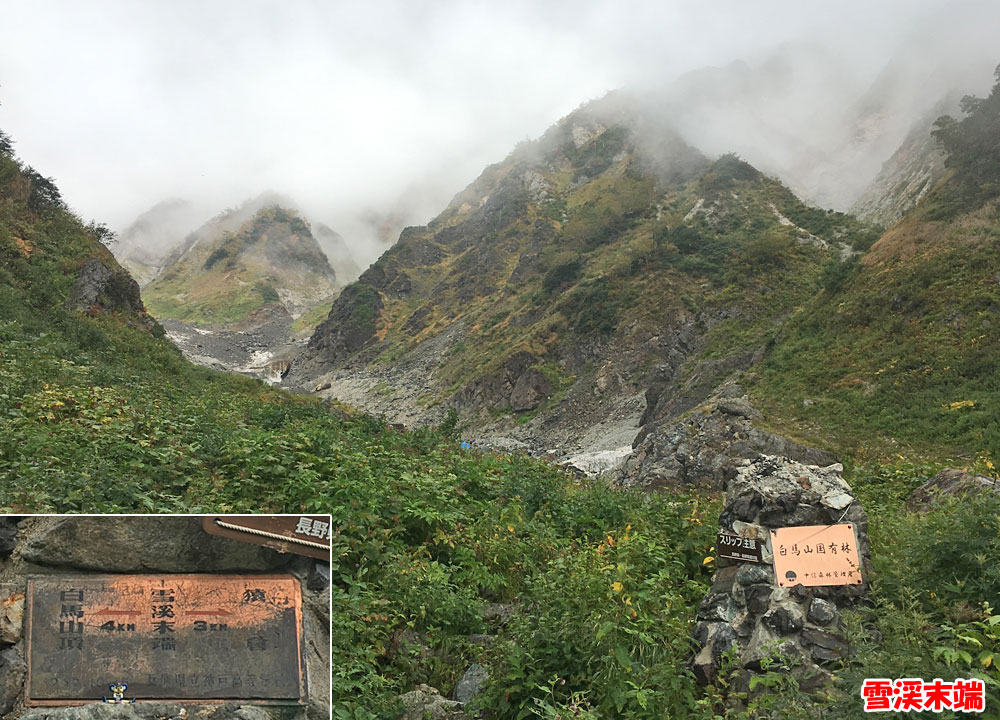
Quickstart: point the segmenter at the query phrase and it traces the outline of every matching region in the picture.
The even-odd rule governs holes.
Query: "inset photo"
[[[306,720],[330,716],[330,515],[71,516],[7,516],[0,519],[0,711],[3,718],[58,720],[113,717]],[[132,705],[132,711],[109,711],[108,705]]]

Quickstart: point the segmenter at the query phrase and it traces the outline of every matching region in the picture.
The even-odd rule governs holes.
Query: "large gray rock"
[[[139,286],[132,277],[109,258],[107,262],[95,257],[88,260],[78,273],[74,287],[67,301],[72,308],[94,314],[101,311],[108,312],[122,312],[132,315],[131,319],[147,330],[152,330],[157,323],[147,315],[141,299]]]
[[[747,683],[751,673],[760,672],[766,664],[790,667],[804,688],[812,690],[825,684],[831,676],[823,666],[846,657],[848,646],[840,631],[840,610],[866,600],[868,585],[809,587],[798,585],[788,588],[778,586],[771,564],[773,556],[770,547],[770,530],[784,527],[846,523],[854,524],[864,575],[870,567],[866,515],[842,476],[841,465],[822,467],[804,465],[784,458],[761,456],[756,461],[743,460],[729,484],[725,504],[719,520],[722,531],[761,540],[765,564],[740,563],[720,557],[711,589],[701,603],[692,636],[700,649],[693,661],[693,670],[701,682],[710,682],[716,677],[724,653],[734,648]]]
[[[468,703],[480,693],[489,678],[489,674],[486,668],[481,665],[473,663],[466,671],[456,685],[453,695],[454,700],[464,704]]]
[[[621,471],[621,479],[624,484],[654,487],[675,487],[692,486],[713,490],[723,490],[734,475],[736,466],[746,459],[754,459],[762,455],[780,456],[811,465],[826,466],[837,462],[837,457],[826,451],[801,445],[785,437],[754,427],[751,422],[761,417],[745,397],[732,397],[734,385],[723,387],[706,403],[675,419],[650,422],[643,426],[633,445],[634,450]]]
[[[913,510],[925,509],[940,505],[948,499],[966,496],[977,496],[985,494],[994,494],[1000,496],[1000,481],[984,475],[973,474],[957,469],[950,468],[941,471],[925,483],[913,491],[906,504],[908,509]]]
[[[207,534],[202,529],[198,518],[133,517],[124,522],[113,517],[63,517],[40,519],[29,540],[20,550],[24,560],[43,565],[113,572],[217,572],[274,570],[285,567],[293,556],[262,547]]]
[[[0,518],[0,557],[7,557],[13,550],[17,541],[17,532],[19,522],[23,519],[22,516],[4,516]]]

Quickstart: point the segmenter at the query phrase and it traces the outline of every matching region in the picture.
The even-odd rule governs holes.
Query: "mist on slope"
[[[124,230],[145,212],[170,198],[183,198],[205,219],[271,189],[290,197],[307,218],[339,232],[362,268],[378,256],[406,224],[425,223],[488,164],[502,159],[519,141],[535,137],[581,103],[623,86],[644,97],[692,144],[712,156],[734,150],[815,203],[844,208],[865,188],[920,114],[957,85],[962,93],[982,91],[990,81],[1000,8],[989,2],[814,2],[721,0],[713,4],[636,2],[469,3],[387,0],[359,5],[274,1],[151,4],[108,1],[25,3],[4,8],[11,34],[0,49],[0,126],[16,140],[18,153],[59,184],[67,201],[82,215]]]

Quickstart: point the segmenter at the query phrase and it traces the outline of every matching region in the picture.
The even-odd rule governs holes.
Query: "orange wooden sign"
[[[829,525],[789,527],[771,530],[771,542],[774,570],[779,586],[788,587],[798,585],[815,586],[857,585],[863,583],[856,537],[852,523]]]

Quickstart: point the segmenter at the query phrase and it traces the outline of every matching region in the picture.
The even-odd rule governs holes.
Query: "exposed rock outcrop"
[[[752,421],[762,417],[751,405],[738,386],[731,385],[725,387],[709,401],[676,420],[662,424],[650,424],[636,439],[632,456],[628,459],[622,472],[624,483],[655,487],[695,486],[718,490],[725,489],[727,481],[735,476],[737,463],[763,454],[781,456],[812,465],[827,466],[837,461],[836,456],[826,451],[801,445],[783,436],[753,427]]]
[[[93,315],[103,312],[118,312],[130,315],[145,329],[152,330],[156,325],[155,321],[147,315],[140,294],[139,286],[129,274],[115,264],[113,260],[108,263],[97,257],[92,257],[84,264],[77,275],[75,284],[67,302],[72,308]]]
[[[692,665],[701,682],[709,682],[717,675],[725,653],[733,649],[745,690],[753,673],[762,671],[767,658],[782,657],[775,666],[795,673],[803,689],[814,689],[830,679],[824,666],[847,655],[848,646],[841,630],[840,611],[864,600],[868,591],[869,552],[866,515],[842,476],[840,464],[819,468],[772,456],[763,456],[754,461],[743,461],[730,483],[719,522],[723,532],[759,539],[764,545],[764,564],[742,563],[720,558],[711,589],[701,603],[693,635],[700,649]],[[859,585],[808,587],[801,585],[780,588],[771,565],[770,531],[781,527],[850,523],[854,528],[864,582]]]
[[[912,510],[927,509],[936,505],[940,505],[948,499],[969,496],[977,496],[990,493],[1000,496],[1000,481],[985,475],[972,474],[958,469],[950,468],[941,471],[925,483],[912,492],[906,503],[908,509]]]
[[[473,700],[482,690],[489,677],[489,672],[485,667],[476,663],[472,663],[467,669],[455,687],[453,698],[460,703],[466,704]]]

